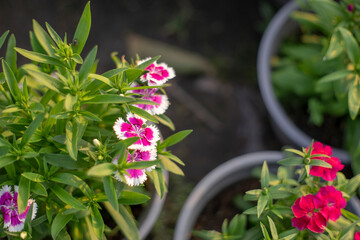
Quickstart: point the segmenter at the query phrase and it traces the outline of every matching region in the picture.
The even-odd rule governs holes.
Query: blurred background
[[[273,15],[286,1],[280,0],[226,1],[154,0],[91,0],[92,26],[88,41],[83,52],[85,56],[94,45],[99,45],[98,54],[99,61],[98,74],[115,67],[109,54],[117,51],[120,58],[124,54],[128,60],[138,54],[143,58],[151,56],[163,55],[159,62],[166,62],[175,69],[177,77],[169,82],[173,85],[166,90],[172,104],[166,113],[174,122],[177,130],[194,129],[193,133],[184,141],[170,149],[186,163],[183,169],[185,177],[170,175],[170,190],[162,214],[148,239],[171,239],[177,216],[187,196],[198,181],[216,166],[232,158],[245,153],[263,150],[281,150],[282,144],[274,133],[257,85],[256,70],[256,62],[257,50],[263,31]],[[18,46],[30,50],[29,31],[32,27],[32,19],[37,20],[44,28],[46,20],[62,37],[66,31],[71,40],[87,0],[0,0],[0,34],[8,29],[15,34]],[[171,134],[170,130],[161,126],[161,131],[165,137]],[[18,56],[18,64],[22,64],[26,60]]]

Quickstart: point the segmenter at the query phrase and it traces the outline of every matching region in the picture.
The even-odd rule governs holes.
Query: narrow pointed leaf
[[[30,180],[29,180],[21,175],[19,183],[18,196],[17,202],[18,206],[18,211],[19,213],[23,213],[26,209],[28,204],[28,202],[30,195]]]
[[[342,27],[339,27],[338,29],[345,43],[345,48],[348,56],[350,60],[354,65],[358,65],[360,60],[359,46],[357,42],[352,33],[348,30]]]
[[[48,55],[36,52],[34,52],[19,48],[15,48],[16,51],[23,56],[31,60],[36,62],[48,64],[57,66],[62,67],[66,67],[66,66],[63,62],[56,58]]]
[[[134,98],[120,96],[120,95],[111,94],[108,94],[104,95],[99,95],[95,96],[83,101],[84,104],[118,104],[129,103],[134,102]]]
[[[269,186],[270,177],[269,172],[268,166],[266,161],[264,161],[262,168],[260,181],[261,183],[261,187],[264,188]]]
[[[348,75],[353,73],[352,71],[346,70],[340,70],[331,73],[327,75],[326,75],[320,79],[318,81],[319,84],[324,83],[332,82],[333,81],[340,80],[348,76]]]
[[[48,32],[55,43],[58,45],[62,42],[62,39],[60,37],[52,27],[46,22],[45,25],[46,23],[46,27],[48,31]]]
[[[41,114],[37,115],[35,119],[33,121],[25,131],[23,135],[19,146],[22,148],[23,147],[28,143],[31,137],[39,127],[40,127],[43,120],[46,114],[42,113]]]
[[[44,182],[45,180],[44,176],[41,175],[36,173],[29,172],[25,172],[21,174],[21,175],[29,180],[33,181],[34,182]]]
[[[70,173],[57,173],[53,175],[52,175],[49,180],[51,181],[60,183],[75,187],[81,190],[84,194],[86,196],[90,199],[91,199],[94,197],[94,193],[93,191],[86,182],[79,177]]]
[[[62,81],[58,79],[53,77],[48,74],[41,72],[28,69],[26,69],[26,72],[34,78],[36,79],[42,84],[50,89],[55,91],[58,92],[58,93],[63,92],[64,85]]]
[[[81,54],[83,48],[87,40],[90,31],[91,25],[91,17],[90,4],[90,0],[86,5],[76,29],[73,39],[73,49],[75,53]]]
[[[115,165],[112,163],[102,163],[97,165],[96,165],[89,169],[87,173],[89,176],[100,177],[109,176],[111,175],[117,170]]]
[[[140,108],[130,105],[128,106],[131,112],[141,117],[145,118],[145,119],[155,123],[159,123],[158,122],[157,118],[150,114],[146,111]]]
[[[192,131],[193,130],[185,130],[178,132],[172,135],[167,138],[162,142],[161,142],[159,147],[162,149],[164,149],[177,143],[181,141],[189,135]]]
[[[75,160],[77,160],[78,148],[77,146],[78,142],[77,134],[78,132],[78,127],[76,121],[73,122],[69,121],[68,121],[66,125],[66,145],[69,155]]]
[[[57,238],[59,234],[65,227],[67,223],[71,220],[73,216],[71,215],[63,215],[62,213],[58,213],[54,219],[51,225],[51,235],[53,239],[57,239]]]
[[[98,208],[94,206],[91,207],[91,211],[90,213],[92,225],[94,229],[95,234],[98,239],[102,239],[103,237],[104,229],[105,227],[103,219]]]
[[[90,72],[95,61],[96,56],[97,52],[97,46],[95,46],[90,52],[87,56],[84,62],[79,71],[79,80],[80,84],[85,80],[86,80]]]
[[[4,43],[9,32],[9,30],[5,31],[1,36],[0,39],[0,49]]]
[[[88,208],[85,206],[78,200],[72,196],[65,190],[58,185],[54,185],[50,187],[51,191],[62,201],[71,207],[80,210],[85,210]]]
[[[38,41],[42,47],[47,53],[47,54],[51,56],[55,56],[54,49],[51,47],[55,45],[54,44],[51,38],[46,32],[40,25],[37,21],[33,20],[33,27],[34,33]]]
[[[117,212],[119,208],[119,206],[117,196],[114,185],[112,179],[112,177],[108,176],[104,177],[103,178],[104,190],[108,200],[112,206]]]
[[[351,119],[355,119],[359,111],[360,107],[360,88],[359,84],[351,84],[348,94],[348,101],[349,111]]]
[[[12,33],[9,39],[6,52],[5,58],[6,62],[7,62],[14,73],[18,72],[17,71],[17,55],[15,50],[14,49],[16,46],[16,40],[14,35]]]
[[[6,82],[7,82],[11,94],[15,99],[20,100],[21,98],[21,93],[18,84],[17,79],[16,79],[14,74],[7,62],[4,60],[2,60],[2,66]]]

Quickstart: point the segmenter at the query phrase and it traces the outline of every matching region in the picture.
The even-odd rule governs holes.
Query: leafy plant
[[[0,169],[1,188],[0,192],[1,220],[0,237],[11,239],[42,239],[49,235],[54,239],[106,239],[107,235],[117,233],[107,226],[108,222],[103,216],[105,210],[127,239],[140,239],[137,224],[129,206],[147,203],[150,198],[145,188],[144,183],[148,175],[162,198],[167,190],[167,186],[163,176],[163,171],[169,171],[179,175],[184,174],[177,164],[185,164],[167,148],[181,141],[190,134],[191,130],[180,131],[164,139],[160,139],[160,134],[156,124],[161,123],[175,131],[175,125],[164,113],[169,104],[164,88],[169,85],[164,83],[175,76],[174,70],[163,63],[157,63],[158,57],[143,59],[137,58],[129,62],[112,55],[117,67],[101,74],[97,74],[97,46],[93,47],[84,59],[82,53],[90,31],[91,23],[90,2],[87,2],[77,27],[73,39],[69,41],[66,34],[62,39],[50,25],[46,23],[46,30],[37,22],[33,20],[33,29],[30,33],[31,51],[17,47],[13,33],[8,39],[6,55],[2,62],[2,71],[0,75]],[[32,61],[21,66],[16,65],[18,54]],[[9,30],[0,37],[0,47],[5,43]]]

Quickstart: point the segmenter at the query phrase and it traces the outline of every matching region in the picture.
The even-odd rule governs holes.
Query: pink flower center
[[[307,215],[309,218],[313,218],[312,217],[314,213],[315,212],[308,212]]]

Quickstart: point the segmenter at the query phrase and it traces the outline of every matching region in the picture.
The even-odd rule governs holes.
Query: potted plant
[[[359,124],[357,119],[359,102],[357,87],[357,66],[359,58],[359,36],[357,26],[359,7],[357,3],[351,1],[311,0],[306,2],[296,1],[290,1],[280,9],[268,26],[262,38],[258,54],[257,68],[259,85],[264,102],[275,124],[283,135],[293,143],[299,146],[308,145],[313,137],[321,140],[326,133],[328,137],[324,141],[329,144],[333,143],[334,152],[343,159],[351,157],[354,170],[359,172],[358,149],[359,144],[358,133]],[[301,127],[297,124],[306,122],[305,127]],[[295,41],[289,42],[289,36]],[[319,131],[320,126],[324,127]],[[319,132],[318,136],[313,135]]]
[[[225,186],[237,184],[239,180],[249,179],[254,168],[262,165],[259,188],[246,191],[245,200],[255,201],[255,206],[234,217],[231,221],[225,220],[222,226],[222,233],[218,231],[197,231],[193,234],[202,239],[305,239],[329,239],[336,239],[352,239],[355,231],[358,231],[356,224],[360,218],[352,213],[360,214],[360,206],[357,197],[353,197],[360,182],[360,174],[348,179],[339,171],[344,167],[339,159],[332,155],[331,147],[316,142],[301,151],[294,149],[286,149],[286,153],[274,151],[257,152],[243,155],[230,160],[216,168],[205,177],[193,190],[182,209],[176,226],[174,240],[190,239],[196,220],[207,203],[217,194],[221,194]],[[309,225],[311,218],[297,219],[303,216],[296,211],[299,203],[302,199],[314,201],[316,195],[316,210],[313,204],[311,211],[321,219],[314,225]],[[332,203],[334,199],[334,206],[331,210],[326,208],[327,203]],[[252,226],[246,221],[251,218],[256,220]],[[245,180],[244,185],[248,185],[250,180]],[[337,196],[332,200],[333,194]]]
[[[183,164],[181,160],[166,149],[184,139],[191,131],[186,129],[163,139],[156,124],[161,123],[174,130],[174,124],[164,113],[169,104],[164,88],[168,86],[167,81],[175,76],[174,70],[163,63],[157,63],[159,57],[143,59],[137,58],[129,62],[112,55],[117,67],[101,74],[96,73],[97,61],[96,57],[97,49],[96,45],[83,59],[82,51],[88,37],[91,24],[90,3],[87,3],[73,37],[70,42],[66,34],[62,39],[50,25],[46,22],[46,30],[34,20],[30,38],[32,50],[23,49],[16,46],[15,36],[11,35],[8,39],[5,58],[1,58],[2,70],[0,74],[0,174],[1,181],[0,192],[0,237],[10,239],[103,239],[107,236],[120,238],[117,232],[128,239],[144,239],[151,229],[163,203],[163,199],[167,191],[167,172],[183,173],[176,163]],[[151,198],[155,198],[148,206],[156,207],[147,210],[148,215],[140,217],[139,221],[143,221],[139,232],[137,222],[133,215],[131,206],[146,204]],[[21,66],[16,65],[19,54],[31,61]],[[0,47],[5,43],[9,30],[0,37]],[[155,197],[148,193],[146,186],[158,193]],[[147,178],[151,179],[152,184],[148,184]]]

